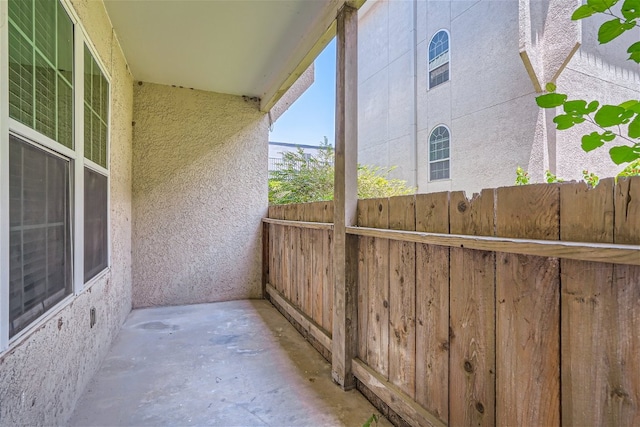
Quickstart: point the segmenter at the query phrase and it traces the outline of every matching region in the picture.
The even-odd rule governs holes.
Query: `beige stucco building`
[[[63,425],[84,388],[92,377],[132,308],[262,298],[261,269],[261,220],[267,210],[267,171],[269,115],[276,117],[312,82],[312,61],[336,33],[335,18],[346,2],[202,2],[63,0],[0,0],[0,425]],[[301,82],[291,91],[287,91],[302,74]]]
[[[639,38],[637,29],[602,47],[596,40],[597,29],[604,19],[593,17],[580,22],[572,22],[569,17],[579,3],[565,0],[461,1],[379,0],[367,2],[359,12],[359,163],[396,167],[394,175],[418,187],[419,192],[462,190],[473,192],[486,188],[514,184],[516,166],[523,166],[535,181],[542,182],[546,169],[566,179],[580,179],[583,168],[604,177],[614,175],[621,169],[610,161],[606,148],[585,154],[580,147],[581,135],[593,131],[586,126],[557,132],[553,120],[555,111],[538,109],[534,99],[546,82],[555,81],[559,90],[572,98],[597,99],[604,103],[617,103],[640,97],[640,66],[626,59],[626,48]]]

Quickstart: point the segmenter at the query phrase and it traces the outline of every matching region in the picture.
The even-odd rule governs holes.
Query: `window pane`
[[[85,184],[84,253],[84,278],[85,283],[107,267],[108,261],[107,228],[108,224],[107,215],[107,195],[108,181],[107,177],[100,174],[89,169],[85,168],[84,176]]]
[[[107,139],[108,103],[109,85],[106,79],[86,45],[85,46],[84,52],[85,72],[84,76],[85,86],[84,104],[85,126],[85,157],[93,162],[106,168],[107,166]]]
[[[71,252],[70,235],[69,162],[37,148],[11,135],[10,140],[10,315],[10,336],[14,335],[25,327],[71,292]]]
[[[68,147],[73,148],[72,128],[73,124],[72,105],[73,93],[73,25],[63,8],[57,0],[40,0],[36,1],[18,0],[9,0],[9,106],[10,117]]]
[[[449,160],[434,162],[430,164],[430,180],[448,179],[450,174],[449,173]]]
[[[443,65],[429,72],[430,80],[430,89],[436,86],[449,80],[449,64],[448,62]]]

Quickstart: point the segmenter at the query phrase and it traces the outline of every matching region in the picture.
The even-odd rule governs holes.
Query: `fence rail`
[[[352,367],[357,379],[412,425],[640,425],[640,248],[640,177],[603,181],[594,189],[575,183],[537,185],[486,190],[469,201],[461,191],[358,201],[358,226],[346,230],[358,240],[358,351]],[[328,240],[328,225],[307,229],[310,224],[292,224],[286,221],[315,222],[308,204],[270,209],[270,248],[268,281],[296,306],[330,334],[331,324],[322,322],[332,305],[326,300],[321,306],[296,302],[296,294],[317,293],[312,283],[322,283],[323,299],[332,289],[330,283],[316,280],[305,282],[307,264],[319,263],[330,269],[331,253],[312,249],[311,240]],[[319,222],[331,222],[327,215]],[[278,269],[286,269],[286,278]]]

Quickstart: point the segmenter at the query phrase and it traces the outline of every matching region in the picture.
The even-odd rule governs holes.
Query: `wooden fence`
[[[265,278],[267,292],[272,300],[282,308],[310,333],[327,351],[331,350],[331,336],[333,316],[333,291],[334,287],[333,266],[333,224],[333,202],[316,202],[315,203],[269,206],[269,218],[265,224],[265,232],[268,236],[268,272]]]
[[[594,190],[581,183],[531,185],[486,190],[470,201],[461,191],[358,201],[358,227],[347,228],[347,233],[359,236],[358,277],[358,354],[352,369],[358,380],[411,425],[507,425],[530,426],[640,425],[640,194],[640,177],[618,181],[604,180]],[[269,233],[269,280],[277,290],[328,332],[332,330],[317,306],[298,295],[316,294],[312,284],[307,286],[310,258],[322,256],[321,264],[330,267],[330,252],[310,249],[284,251],[277,248],[284,242],[310,241],[315,231],[271,222]],[[330,283],[321,282],[325,293],[329,291]],[[281,219],[301,218],[283,213]],[[331,308],[325,298],[321,311]],[[281,207],[286,213],[300,208]],[[278,268],[288,270],[285,278]]]

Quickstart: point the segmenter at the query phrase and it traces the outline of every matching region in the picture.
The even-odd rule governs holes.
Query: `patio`
[[[219,303],[142,309],[132,311],[99,370],[84,391],[69,422],[70,426],[109,425],[279,425],[337,425],[360,426],[377,410],[356,390],[342,392],[331,380],[331,367],[272,305],[264,300],[244,300]],[[383,418],[378,425],[392,425]]]

